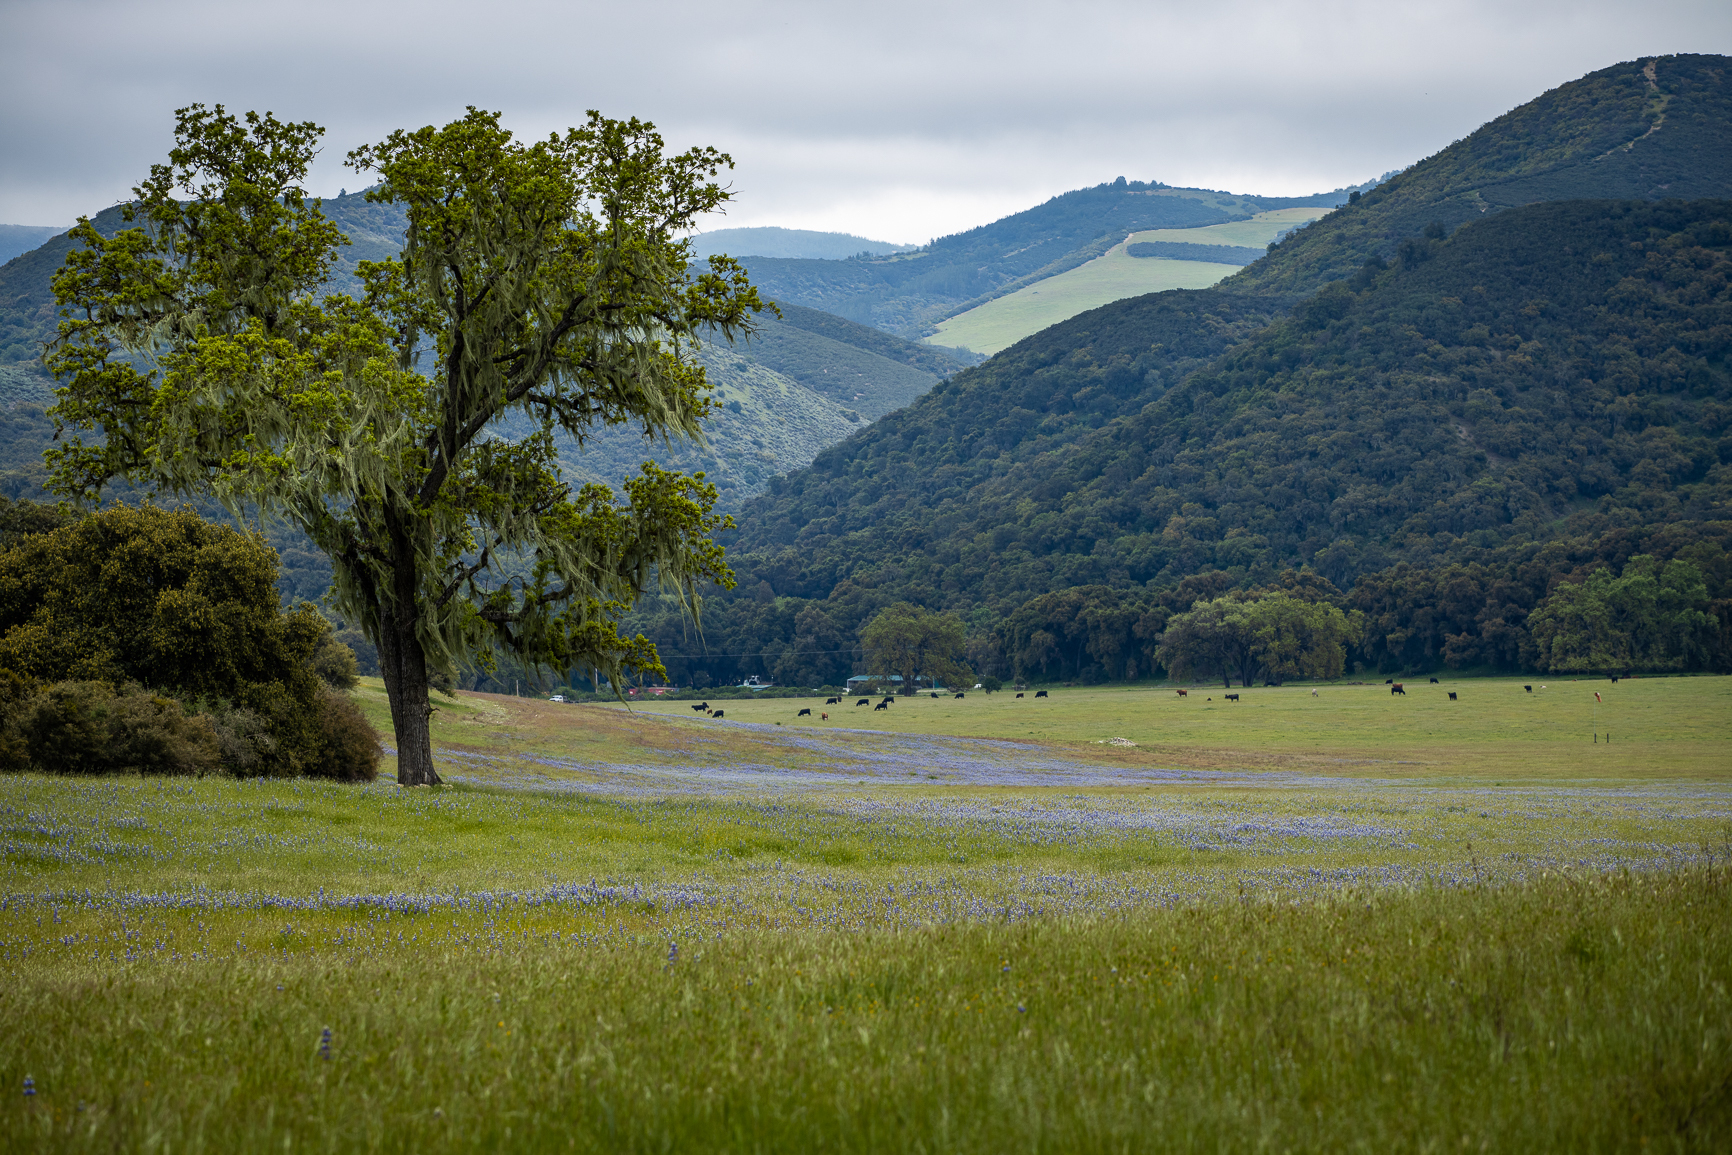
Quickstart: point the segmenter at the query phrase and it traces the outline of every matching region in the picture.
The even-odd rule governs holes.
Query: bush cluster
[[[344,692],[357,684],[355,655],[334,637],[331,625],[308,604],[284,613],[275,588],[277,558],[260,537],[206,522],[190,510],[169,511],[148,506],[115,507],[45,532],[23,534],[0,554],[0,765],[68,774],[132,773],[326,777],[353,781],[375,778],[382,751],[369,724]]]

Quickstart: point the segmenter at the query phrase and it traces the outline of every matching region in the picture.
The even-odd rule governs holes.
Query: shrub
[[[221,702],[208,712],[217,738],[223,770],[237,777],[266,777],[285,776],[293,770],[267,720],[252,709]]]
[[[87,774],[126,772],[145,774],[205,774],[221,768],[222,758],[217,733],[206,715],[188,715],[180,703],[131,684],[117,693],[103,683],[92,681],[65,681],[49,686],[30,701],[20,725],[29,764],[52,773]]]
[[[311,661],[312,671],[324,684],[334,689],[346,691],[354,688],[359,683],[357,656],[354,650],[338,638],[335,633],[328,631],[321,636],[315,646]]]
[[[373,781],[377,776],[379,762],[383,752],[375,732],[355,703],[340,693],[328,691],[321,695],[318,727],[319,741],[317,753],[304,767],[305,774],[345,781]]]

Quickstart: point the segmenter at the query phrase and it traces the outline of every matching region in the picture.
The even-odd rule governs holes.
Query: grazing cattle
[[[1525,692],[1532,693],[1533,691],[1533,686],[1530,684],[1524,684],[1524,688]]]
[[[1438,678],[1432,677],[1429,680],[1429,684],[1439,684]]]
[[[1454,701],[1458,700],[1456,692],[1449,692],[1448,694],[1449,700]]]
[[[1236,693],[1224,695],[1224,700],[1227,701],[1238,702],[1240,699],[1240,695]]]
[[[1188,697],[1188,690],[1184,689],[1177,689],[1176,693],[1178,697]]]
[[[1048,691],[1038,691],[1035,694],[1036,699],[1048,697]]]
[[[856,707],[868,705],[870,704],[870,698],[861,698],[856,703]]]
[[[702,703],[691,706],[694,711],[709,711],[709,705],[707,701]]]
[[[803,708],[798,711],[796,717],[806,716],[810,716],[811,712],[810,708]]]
[[[1391,692],[1392,696],[1399,694],[1405,697],[1405,691],[1402,683],[1397,682],[1390,683],[1392,687]]]
[[[821,713],[821,720],[827,720],[828,716],[827,712]]]
[[[953,695],[953,699],[961,699],[965,697],[965,693],[961,692],[958,692]]]
[[[1018,699],[1024,698],[1024,693],[1019,692],[1014,696]]]
[[[1311,694],[1314,698],[1319,696],[1318,690],[1314,689],[1311,692]]]
[[[874,711],[883,710],[887,709],[889,703],[885,702],[880,702],[873,707]]]
[[[721,718],[725,716],[725,711],[721,709],[717,709],[712,712],[711,716],[715,718]]]
[[[936,700],[941,696],[936,692],[930,692],[930,698]]]
[[[894,695],[886,695],[881,701],[880,705],[888,706],[894,703]]]
[[[1385,683],[1387,685],[1393,684],[1393,679],[1387,679]]]
[[[1596,703],[1600,703],[1602,701],[1600,693],[1596,691],[1594,694],[1596,701]]]
[[[1614,676],[1610,676],[1610,683],[1616,684],[1619,680],[1618,676],[1612,675]]]
[[[826,699],[824,705],[839,704],[842,698],[839,697],[831,697]]]

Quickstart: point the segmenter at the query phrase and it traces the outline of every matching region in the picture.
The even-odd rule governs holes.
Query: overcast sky
[[[735,202],[715,227],[769,224],[840,231],[916,244],[1117,176],[1262,194],[1305,194],[1359,182],[1422,158],[1542,91],[1619,60],[1672,52],[1732,53],[1732,4],[1724,0],[1445,0],[1018,3],[1013,0],[879,0],[873,3],[491,1],[451,3],[298,0],[294,3],[0,0],[0,223],[59,224],[117,202],[170,147],[174,108],[193,102],[269,110],[328,129],[312,187],[325,195],[365,183],[342,167],[343,154],[396,128],[451,121],[470,103],[500,111],[519,134],[539,135],[580,122],[586,109],[655,120],[672,147],[711,144],[733,154]]]

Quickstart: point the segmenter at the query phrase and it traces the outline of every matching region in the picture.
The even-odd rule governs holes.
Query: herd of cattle
[[[895,695],[887,695],[874,705],[870,697],[861,697],[855,703],[855,707],[871,705],[875,711],[886,710],[895,703]],[[722,718],[726,715],[724,709],[712,709],[711,704],[706,701],[691,706],[693,712],[702,712],[714,718]],[[824,705],[840,705],[843,699],[839,696],[826,698]],[[796,714],[796,718],[812,716],[812,708],[800,708]],[[1046,698],[1050,696],[1047,690],[1034,691],[1034,698]],[[965,692],[956,692],[952,694],[953,699],[962,699],[966,697]],[[829,716],[828,712],[820,712],[820,720],[828,720]],[[942,696],[935,692],[930,694],[930,698],[937,699]],[[1019,700],[1026,695],[1019,691],[1015,696]]]
[[[870,697],[861,697],[854,703],[855,707],[871,705],[874,711],[887,710],[895,703],[895,695],[887,695],[875,704]],[[721,709],[712,709],[708,701],[692,705],[693,711],[702,712],[714,718],[724,718],[725,712]],[[1389,679],[1384,683],[1390,687],[1391,696],[1406,696],[1404,683]],[[1237,703],[1241,701],[1240,693],[1223,693],[1223,701]],[[826,698],[824,705],[842,705],[843,699],[840,695]],[[800,708],[796,714],[796,718],[812,716],[812,708]],[[1186,698],[1190,695],[1188,689],[1179,688],[1175,690],[1177,697]],[[1034,691],[1034,698],[1047,698],[1050,694],[1045,690]],[[1458,692],[1448,691],[1448,701],[1458,701]],[[1533,693],[1535,688],[1532,684],[1524,684],[1523,688],[1526,693]],[[955,692],[951,695],[955,699],[962,699],[966,696],[964,692]],[[828,720],[829,712],[820,712],[820,720]],[[1431,677],[1428,684],[1439,685],[1437,677]],[[1014,698],[1021,699],[1026,695],[1022,692],[1016,692]],[[934,691],[929,697],[937,699],[942,696]],[[1319,691],[1312,689],[1312,696],[1317,696]],[[1615,676],[1610,679],[1614,684],[1619,679]],[[1546,686],[1542,684],[1538,689],[1545,690]]]

